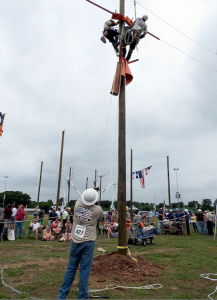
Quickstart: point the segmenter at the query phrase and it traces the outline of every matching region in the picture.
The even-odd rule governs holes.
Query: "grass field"
[[[131,252],[134,257],[140,257],[167,267],[164,269],[160,269],[160,276],[156,278],[150,276],[143,282],[127,284],[127,286],[139,286],[160,283],[163,287],[159,290],[136,290],[126,289],[110,290],[96,293],[95,295],[106,295],[113,299],[208,299],[207,295],[215,290],[217,282],[204,279],[199,275],[203,273],[217,273],[217,241],[213,241],[213,236],[195,234],[191,229],[191,237],[172,235],[158,235],[155,239],[155,244],[152,245],[148,243],[145,247],[140,245],[130,247]],[[0,299],[27,299],[32,298],[55,299],[62,282],[68,262],[70,243],[48,242],[44,242],[23,236],[23,240],[17,240],[13,242],[6,241],[0,244],[0,270],[7,265],[7,267],[3,270],[5,283],[22,292],[21,295],[4,286],[0,281]],[[90,278],[89,289],[101,289],[110,284],[126,285],[118,278],[104,278],[95,276]],[[106,239],[101,236],[97,236],[95,252],[95,255],[103,254],[96,249],[102,246],[108,253],[116,251],[117,239]],[[68,298],[77,299],[77,294],[79,273],[78,271]],[[28,220],[24,225],[28,231]],[[217,293],[211,297],[217,300]],[[113,268],[112,265],[104,268]],[[103,279],[107,280],[104,282],[99,282]]]

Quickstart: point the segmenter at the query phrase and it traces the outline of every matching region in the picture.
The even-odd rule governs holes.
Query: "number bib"
[[[80,238],[84,238],[85,230],[86,232],[86,227],[81,225],[78,225],[77,223],[75,230],[74,234],[76,234],[74,235]]]

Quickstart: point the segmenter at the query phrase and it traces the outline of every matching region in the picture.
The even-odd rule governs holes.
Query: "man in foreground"
[[[69,292],[75,276],[79,264],[80,262],[80,271],[79,286],[78,299],[89,299],[88,287],[89,277],[91,269],[92,264],[95,245],[96,233],[96,229],[97,221],[101,221],[103,214],[103,209],[99,206],[95,205],[98,199],[98,193],[93,189],[88,189],[83,192],[81,197],[76,202],[74,212],[74,216],[73,225],[71,233],[72,242],[70,250],[70,256],[68,265],[62,285],[59,291],[58,299],[66,299]]]

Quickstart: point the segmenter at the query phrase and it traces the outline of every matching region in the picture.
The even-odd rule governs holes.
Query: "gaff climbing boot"
[[[102,42],[105,43],[106,43],[106,40],[104,36],[102,36],[101,39]]]

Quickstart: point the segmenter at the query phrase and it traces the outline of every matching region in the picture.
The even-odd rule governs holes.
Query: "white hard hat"
[[[183,211],[188,213],[188,209],[186,209]]]
[[[143,15],[142,18],[145,22],[146,21],[148,20],[148,15]]]
[[[81,199],[82,197],[82,201],[85,205],[90,206],[94,204],[98,199],[98,195],[97,191],[91,188],[86,190],[82,193]]]

